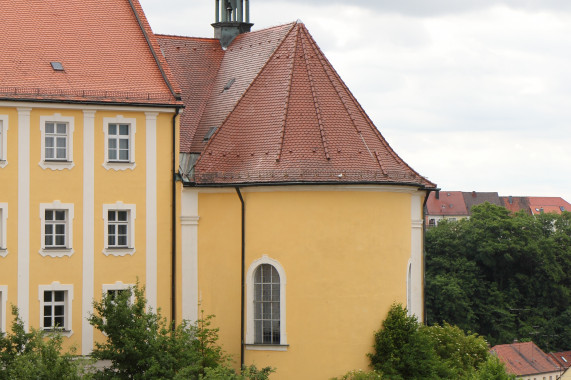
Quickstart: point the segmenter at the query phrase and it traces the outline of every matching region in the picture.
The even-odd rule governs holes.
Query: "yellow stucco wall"
[[[268,365],[278,368],[273,379],[326,379],[343,374],[352,369],[366,369],[369,365],[365,354],[371,351],[374,331],[378,329],[390,306],[394,301],[406,304],[406,271],[411,252],[411,195],[406,193],[365,191],[275,191],[253,192],[242,189],[246,207],[246,271],[253,261],[265,255],[279,262],[287,277],[286,294],[287,352],[246,350],[246,363],[256,363],[259,367]],[[240,354],[240,259],[241,255],[240,224],[240,203],[236,193],[216,194],[200,193],[198,202],[200,219],[198,230],[199,293],[205,314],[215,314],[224,347],[239,362]]]
[[[80,354],[83,334],[82,323],[86,315],[82,315],[84,222],[93,228],[93,252],[94,266],[93,297],[100,300],[103,284],[114,284],[119,281],[125,284],[134,284],[138,279],[143,286],[146,282],[147,260],[146,256],[147,208],[147,163],[146,155],[148,143],[156,145],[156,201],[157,219],[150,221],[149,228],[157,230],[157,266],[153,268],[157,274],[157,304],[167,316],[170,309],[171,212],[173,109],[130,108],[91,106],[84,107],[94,111],[94,131],[93,182],[84,187],[84,108],[72,105],[52,105],[27,103],[13,106],[0,105],[0,115],[9,115],[7,166],[0,168],[0,203],[8,203],[7,236],[7,256],[0,258],[0,285],[8,288],[7,310],[11,304],[18,305],[18,235],[29,236],[29,270],[28,321],[30,326],[36,327],[40,325],[39,285],[51,285],[55,281],[63,285],[73,285],[72,318],[73,333],[69,339],[65,339],[66,346],[75,345]],[[73,255],[60,257],[45,257],[40,254],[42,225],[40,214],[40,203],[51,203],[57,200],[73,206],[74,217],[70,224],[73,230]],[[73,118],[73,168],[60,170],[42,168],[40,117],[55,115]],[[118,202],[136,205],[134,254],[119,257],[104,255],[104,232],[103,205]],[[135,143],[135,167],[124,170],[104,169],[105,155],[104,118],[116,118],[120,115],[125,118],[134,119],[136,124]],[[18,160],[18,129],[19,117],[17,107],[31,108],[30,114],[29,215],[29,231],[19,231],[18,226],[18,198],[22,195],[18,185],[20,164]],[[85,220],[83,209],[86,187],[93,189],[93,219]],[[156,141],[147,141],[147,116],[146,112],[156,113]],[[10,324],[11,318],[8,310],[6,326]],[[101,339],[101,335],[95,332],[95,339]],[[178,136],[178,122],[174,134]]]

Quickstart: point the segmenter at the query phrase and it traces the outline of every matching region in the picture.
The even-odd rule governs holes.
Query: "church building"
[[[93,300],[141,282],[151,307],[176,322],[213,314],[223,347],[239,364],[276,367],[271,379],[326,379],[368,366],[367,353],[372,351],[373,335],[395,301],[423,320],[423,208],[429,193],[437,187],[406,164],[382,136],[300,21],[253,31],[248,0],[214,0],[213,39],[153,34],[138,0],[1,1],[0,46],[0,328],[4,331],[11,321],[9,305],[17,305],[27,326],[62,332],[66,346],[76,345],[80,354],[89,355],[95,342],[104,338],[87,323]]]

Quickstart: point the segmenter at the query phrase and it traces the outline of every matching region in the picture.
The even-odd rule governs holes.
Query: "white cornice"
[[[100,110],[139,112],[175,113],[176,107],[164,107],[140,106],[124,105],[126,106],[112,105],[103,105],[81,104],[57,103],[31,102],[27,101],[0,101],[0,107],[7,107],[22,108],[24,107],[38,109],[36,108],[51,109],[60,109],[83,110],[88,109],[97,111]]]

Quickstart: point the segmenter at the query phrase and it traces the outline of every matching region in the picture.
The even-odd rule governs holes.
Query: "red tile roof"
[[[546,354],[532,342],[527,342],[523,343],[518,343],[499,345],[492,347],[490,351],[498,356],[499,359],[505,364],[508,371],[518,376],[527,375],[539,374],[559,371],[560,367]]]
[[[0,5],[1,20],[0,25],[0,99],[41,100],[168,104],[175,104],[175,95],[179,91],[161,54],[154,36],[144,15],[138,0],[69,0],[65,1],[51,0],[34,1],[24,0],[1,0]],[[64,71],[54,70],[49,62],[58,62],[62,64]]]
[[[501,196],[500,199],[501,205],[513,213],[523,210],[528,214],[531,215],[531,212],[529,204],[529,198],[527,197],[505,196]]]
[[[469,214],[465,204],[462,192],[458,191],[439,191],[438,200],[436,197],[436,193],[432,192],[429,196],[426,204],[427,210],[427,215],[457,216],[468,216]]]
[[[499,206],[502,206],[497,192],[479,192],[473,191],[471,192],[463,192],[464,202],[469,213],[471,216],[471,210],[473,206],[485,203],[486,202]]]
[[[571,211],[571,204],[567,202],[561,197],[528,197],[530,210],[532,214],[549,213],[555,213],[560,214],[564,211]]]
[[[202,153],[195,167],[195,180],[197,184],[280,183],[380,183],[405,184],[432,188],[436,186],[411,169],[389,146],[317,46],[303,24],[295,23],[238,36],[224,53],[213,87],[198,124],[181,127],[187,132],[196,128],[188,151],[188,145],[181,147],[181,151]],[[169,62],[181,60],[174,45],[173,38],[160,37],[160,42]],[[173,65],[176,77],[190,78],[193,74],[193,68]],[[216,133],[206,142],[203,137],[211,127],[217,127]],[[217,61],[211,63],[204,56],[200,65],[218,65]],[[188,136],[183,136],[184,145],[188,143]],[[193,94],[186,94],[186,100],[190,99]],[[178,43],[188,41],[181,38]]]
[[[571,351],[566,351],[564,352],[555,352],[549,353],[550,357],[553,358],[556,363],[560,366],[564,368],[568,368],[571,367]]]

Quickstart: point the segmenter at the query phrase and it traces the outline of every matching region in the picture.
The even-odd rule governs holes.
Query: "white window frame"
[[[247,295],[246,316],[247,320],[246,327],[246,348],[250,350],[286,351],[288,347],[287,341],[286,324],[286,277],[284,269],[278,261],[267,256],[263,255],[262,257],[252,262],[247,272],[246,279],[246,289]],[[255,344],[254,305],[254,277],[256,269],[263,264],[269,264],[273,266],[279,274],[280,280],[280,344]]]
[[[119,256],[132,255],[136,252],[135,245],[135,230],[136,208],[136,204],[125,204],[119,201],[114,204],[104,204],[103,207],[104,231],[104,246],[103,253],[107,256],[111,255],[114,256]],[[125,248],[110,246],[108,244],[108,228],[109,224],[108,215],[109,211],[127,211],[128,217],[128,221],[127,234],[128,244]]]
[[[0,257],[4,257],[8,254],[7,245],[7,230],[8,208],[8,203],[1,202],[0,205]]]
[[[135,145],[136,123],[136,118],[126,118],[121,115],[118,115],[113,118],[103,118],[104,147],[104,160],[103,167],[108,170],[125,170],[129,169],[132,170],[136,167],[135,158]],[[129,161],[109,161],[109,124],[129,124]]]
[[[102,287],[102,298],[110,292],[113,291],[121,291],[131,289],[131,294],[130,301],[132,305],[134,302],[134,292],[135,284],[126,284],[121,281],[117,281],[113,284],[103,284]]]
[[[40,323],[39,325],[41,330],[58,332],[67,337],[73,336],[72,323],[72,319],[73,289],[73,285],[69,284],[61,284],[56,281],[49,285],[39,285],[38,290],[38,299],[40,303]],[[65,291],[64,302],[64,326],[60,329],[44,329],[44,291]]]
[[[51,203],[41,203],[40,206],[41,232],[41,248],[39,252],[41,256],[59,257],[70,256],[74,253],[73,246],[73,231],[74,209],[74,205],[71,203],[61,203],[58,199]],[[46,210],[62,210],[66,211],[66,246],[62,248],[56,248],[46,247],[45,242],[45,224],[46,226],[45,214]]]
[[[6,332],[6,316],[7,312],[6,309],[8,294],[8,287],[5,285],[0,285],[0,333],[2,333]]]
[[[68,169],[72,169],[75,165],[73,161],[73,144],[74,122],[74,117],[63,116],[56,112],[55,114],[46,116],[40,116],[41,144],[41,158],[39,165],[44,169],[59,170]],[[46,137],[46,123],[52,123],[65,123],[67,126],[66,154],[67,156],[65,160],[49,159],[46,158],[46,149],[45,145]]]
[[[7,157],[7,142],[8,120],[8,115],[0,115],[0,168],[4,168],[8,164]]]

